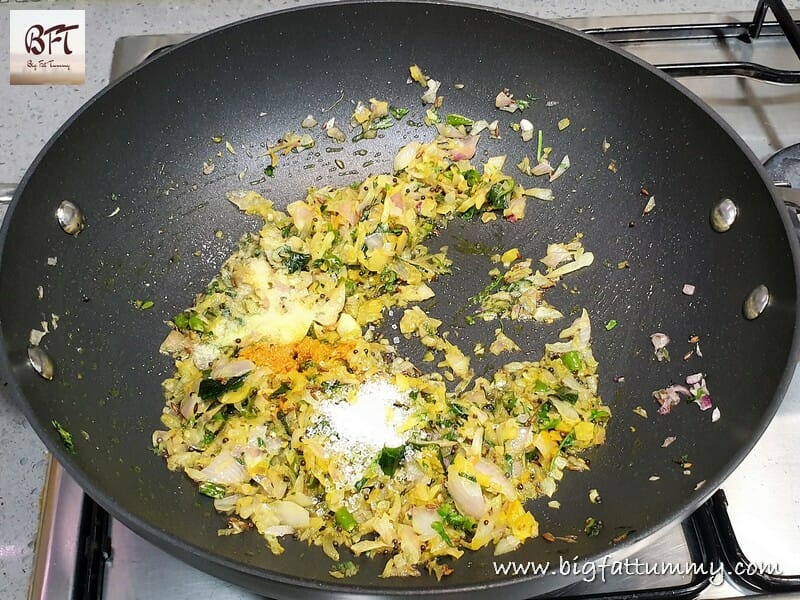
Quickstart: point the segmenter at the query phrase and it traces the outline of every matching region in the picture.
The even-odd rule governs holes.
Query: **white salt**
[[[386,380],[375,378],[362,383],[350,400],[343,395],[331,397],[320,402],[317,408],[319,415],[309,433],[329,433],[328,449],[341,458],[336,464],[345,485],[352,486],[359,480],[384,447],[394,448],[403,445],[408,439],[410,431],[400,432],[399,430],[409,417],[407,394]],[[326,420],[328,427],[320,427]]]

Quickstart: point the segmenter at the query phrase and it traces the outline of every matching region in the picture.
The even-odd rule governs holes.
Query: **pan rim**
[[[797,317],[800,306],[800,243],[793,233],[789,217],[773,189],[763,166],[737,133],[701,99],[670,76],[623,49],[556,22],[509,10],[480,6],[467,2],[427,2],[423,0],[377,0],[383,3],[414,6],[437,6],[455,10],[467,9],[489,15],[519,20],[523,25],[549,28],[580,38],[625,58],[659,78],[691,101],[728,135],[755,169],[782,220],[793,258],[795,290],[794,321],[791,345],[776,392],[764,411],[749,443],[739,449],[728,462],[726,467],[705,483],[705,492],[698,494],[680,510],[633,535],[629,541],[607,553],[582,558],[582,562],[592,562],[604,556],[620,557],[631,554],[655,534],[672,524],[686,518],[707,500],[750,452],[761,437],[777,411],[794,376],[791,365],[797,362],[800,346],[797,324]],[[537,576],[513,577],[488,583],[438,587],[410,586],[402,589],[380,586],[363,587],[318,581],[285,575],[262,568],[242,564],[183,541],[163,535],[159,530],[128,511],[120,510],[72,462],[66,451],[47,428],[35,418],[18,385],[10,359],[9,349],[0,323],[0,374],[8,394],[22,410],[34,430],[69,473],[90,496],[104,500],[100,504],[122,523],[158,546],[179,549],[181,553],[195,555],[206,561],[250,576],[316,592],[353,593],[374,593],[398,595],[415,595],[422,591],[430,595],[457,593],[472,593],[487,589],[501,589],[541,580]],[[9,227],[27,184],[44,158],[66,130],[100,98],[124,80],[134,75],[158,58],[153,56],[118,79],[104,86],[63,123],[42,148],[21,179],[0,230],[0,266],[4,255]],[[286,8],[236,21],[197,35],[169,49],[170,53],[207,37],[255,21],[286,13],[309,12],[331,8],[350,8],[371,4],[368,0],[330,1],[309,6]]]

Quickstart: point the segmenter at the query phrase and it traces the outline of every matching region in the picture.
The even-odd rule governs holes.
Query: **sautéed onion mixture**
[[[525,217],[526,190],[503,172],[504,157],[489,158],[480,171],[452,154],[454,141],[442,138],[430,143],[412,142],[398,151],[393,174],[375,174],[350,187],[314,189],[282,211],[254,191],[230,192],[227,198],[244,212],[264,219],[259,233],[245,235],[195,305],[175,317],[161,350],[175,358],[175,375],[163,383],[166,401],[161,420],[165,428],[154,433],[152,442],[171,470],[184,472],[229,520],[221,536],[255,527],[275,554],[284,551],[280,541],[288,535],[320,547],[334,562],[333,577],[351,576],[358,570],[347,555],[386,558],[383,576],[448,575],[463,554],[490,546],[496,555],[510,552],[540,533],[526,500],[552,495],[566,471],[589,469],[579,451],[603,443],[610,411],[598,395],[597,363],[590,348],[590,319],[585,310],[546,347],[539,361],[509,362],[489,377],[474,377],[470,356],[448,340],[440,321],[426,314],[423,302],[434,297],[430,282],[451,272],[447,248],[431,250],[436,232],[457,216],[488,222],[501,217],[515,223]],[[497,257],[487,287],[470,300],[476,309],[469,321],[501,319],[551,322],[564,316],[542,296],[564,276],[593,262],[579,236],[568,243],[551,243],[539,264],[511,249]],[[404,358],[377,328],[388,315],[396,315],[399,333],[424,347],[423,366]],[[520,348],[499,329],[487,349],[495,354]]]

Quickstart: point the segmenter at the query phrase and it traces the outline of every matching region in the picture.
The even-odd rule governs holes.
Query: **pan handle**
[[[736,62],[681,63],[671,64],[658,64],[654,66],[675,78],[688,77],[733,76],[739,76],[779,84],[800,84],[800,71],[778,69],[750,62],[734,61]]]
[[[790,214],[791,221],[794,226],[795,233],[800,237],[800,189],[793,188],[782,186],[777,186],[778,196],[783,202]]]

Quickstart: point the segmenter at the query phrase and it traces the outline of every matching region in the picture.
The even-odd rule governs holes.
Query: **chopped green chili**
[[[474,120],[462,115],[458,114],[448,114],[446,117],[446,124],[453,126],[471,126],[474,124]]]
[[[200,483],[199,488],[200,493],[212,498],[216,499],[220,499],[225,497],[226,491],[225,487],[219,484],[214,483],[207,481]]]
[[[356,528],[359,525],[354,517],[346,507],[342,506],[335,511],[334,515],[336,524],[343,529],[349,532]]]
[[[583,366],[583,362],[580,355],[579,351],[570,351],[562,354],[561,359],[563,363],[570,371],[575,372],[579,370]]]

